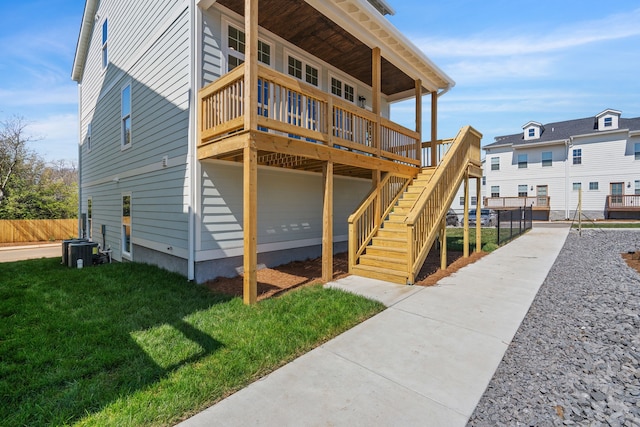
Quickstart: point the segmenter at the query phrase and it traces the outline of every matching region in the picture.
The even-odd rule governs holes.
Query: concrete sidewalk
[[[465,426],[562,247],[569,232],[569,225],[536,224],[532,231],[439,282],[433,287],[403,286],[352,276],[327,284],[328,287],[344,289],[382,301],[388,309],[299,358],[179,425],[185,427],[221,425],[228,426],[373,426],[403,425],[410,426]]]

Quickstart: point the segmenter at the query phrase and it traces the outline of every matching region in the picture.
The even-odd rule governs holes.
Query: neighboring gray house
[[[523,126],[523,132],[495,138],[494,142],[483,147],[486,153],[486,207],[499,209],[532,204],[539,218],[560,219],[571,219],[575,217],[581,193],[582,211],[586,218],[594,219],[611,218],[640,218],[640,117],[627,119],[621,117],[621,111],[607,109],[593,117],[543,124],[532,121]]]
[[[256,262],[272,265],[322,255],[328,269],[333,251],[347,251],[348,219],[371,191],[382,192],[381,179],[397,191],[400,178],[384,181],[392,175],[404,178],[405,184],[418,175],[422,163],[422,114],[422,94],[431,95],[432,140],[436,140],[437,98],[455,83],[383,17],[393,11],[384,0],[135,0],[86,0],[71,78],[78,82],[79,111],[80,213],[86,216],[85,234],[111,248],[115,260],[154,263],[201,283],[213,277],[235,275],[242,265],[254,282]],[[416,128],[410,130],[389,120],[391,102],[415,98]],[[467,176],[479,175],[479,134],[473,130],[473,157],[478,156],[478,165]]]

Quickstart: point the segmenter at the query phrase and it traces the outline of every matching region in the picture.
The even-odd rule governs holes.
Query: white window
[[[634,150],[635,160],[640,160],[640,142],[636,142],[634,145]]]
[[[533,128],[529,128],[528,132],[528,136],[531,138],[535,137],[535,129]]]
[[[548,167],[552,166],[552,152],[550,151],[546,152],[542,152],[542,167]]]
[[[528,186],[526,185],[518,185],[518,197],[527,197],[528,195]]]
[[[613,123],[613,118],[611,117],[605,117],[604,120],[604,127],[612,127]]]
[[[574,149],[573,152],[573,163],[574,165],[578,165],[582,164],[582,153],[581,149]]]
[[[291,54],[287,54],[287,73],[291,76],[317,87],[319,83],[319,69],[315,66]]]
[[[332,94],[336,96],[344,99],[350,102],[355,102],[355,89],[354,85],[349,84],[341,79],[331,75],[330,80],[330,90]]]
[[[500,197],[500,187],[498,186],[491,186],[491,197]]]
[[[581,183],[579,182],[574,182],[573,185],[573,191],[579,191],[581,188]]]
[[[459,199],[459,204],[460,206],[464,206],[464,196],[460,196]]]
[[[634,194],[636,195],[640,195],[640,180],[635,180],[634,183],[635,183]]]
[[[227,56],[227,71],[231,71],[240,65],[244,63],[245,59],[246,40],[244,31],[232,25],[228,24],[226,27],[227,31],[226,37],[227,41],[227,46],[226,50]],[[272,58],[272,48],[270,44],[262,40],[258,40],[258,51],[257,55],[258,61],[266,65],[271,66]]]
[[[89,123],[87,126],[86,143],[88,152],[91,151],[92,135],[92,123]]]
[[[598,190],[599,188],[599,183],[597,182],[590,182],[589,185],[589,190]]]
[[[107,66],[109,61],[108,56],[108,20],[105,18],[102,25],[102,69],[106,69]]]
[[[476,206],[477,204],[477,196],[471,196],[471,203],[469,203],[473,206]]]
[[[122,196],[122,249],[123,255],[130,257],[131,255],[131,195],[127,194]]]
[[[518,154],[518,168],[527,168],[528,166],[528,155],[526,154]]]
[[[298,79],[302,80],[303,70],[303,68],[302,61],[289,55],[288,60],[288,74]]]
[[[491,169],[492,171],[496,170],[500,170],[500,161],[499,157],[492,157],[491,160]]]
[[[121,93],[121,148],[124,149],[131,147],[131,84],[127,84],[122,90]]]

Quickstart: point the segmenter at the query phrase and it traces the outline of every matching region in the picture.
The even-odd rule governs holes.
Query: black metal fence
[[[497,211],[497,245],[507,241],[508,241],[532,228],[532,215],[533,211],[531,206],[508,210]]]

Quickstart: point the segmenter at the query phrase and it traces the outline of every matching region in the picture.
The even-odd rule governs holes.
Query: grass
[[[454,228],[447,228],[447,250],[462,252],[464,247],[463,238],[463,233],[464,231],[462,227],[456,227]],[[486,252],[491,252],[498,248],[497,242],[497,229],[492,227],[487,229],[483,227],[481,231],[481,243],[482,241],[481,249]],[[470,227],[469,232],[469,252],[475,251],[476,244],[475,237],[476,236],[475,227]]]
[[[240,299],[214,294],[203,287],[186,282],[183,277],[151,266],[129,263],[105,265],[77,270],[61,266],[58,259],[42,259],[0,264],[0,397],[0,425],[170,425],[202,409],[383,309],[382,305],[353,295],[316,286],[308,287],[246,307]]]

